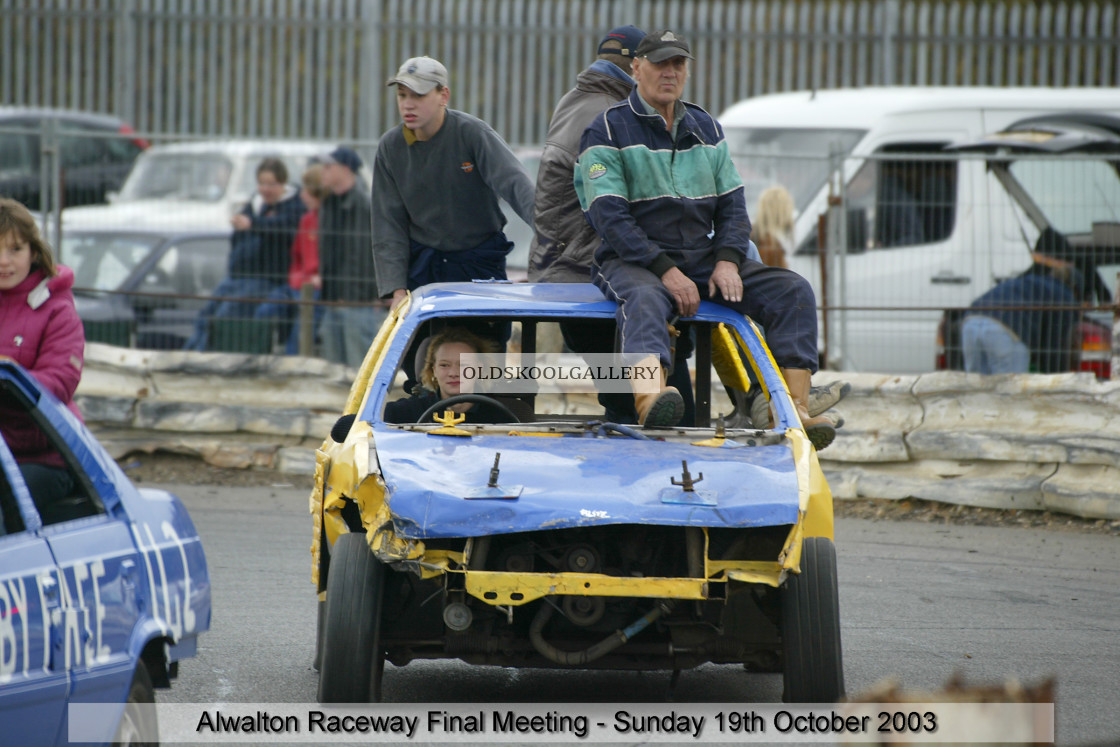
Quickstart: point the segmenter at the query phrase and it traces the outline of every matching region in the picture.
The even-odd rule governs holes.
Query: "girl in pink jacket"
[[[85,343],[83,325],[76,311],[72,291],[75,276],[70,268],[56,264],[50,249],[41,237],[32,215],[21,203],[0,197],[0,356],[15,360],[34,376],[38,382],[80,418],[73,396],[81,376]],[[52,447],[39,428],[19,404],[0,395],[0,430],[6,443],[19,464],[28,488],[37,505],[45,508],[55,499],[69,495],[74,489],[73,478],[56,449]]]

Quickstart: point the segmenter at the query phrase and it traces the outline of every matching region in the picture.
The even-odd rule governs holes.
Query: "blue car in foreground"
[[[169,687],[181,659],[196,655],[198,635],[210,628],[211,594],[207,565],[199,536],[180,499],[162,490],[137,490],[88,430],[23,368],[9,360],[0,360],[0,413],[28,414],[62,456],[75,481],[74,493],[49,504],[30,495],[9,445],[0,439],[0,743],[7,745],[68,744],[70,704],[99,703],[100,720],[118,729],[98,738],[119,743],[144,743],[158,740],[153,709],[142,706],[154,701],[153,688]]]
[[[765,341],[751,321],[722,306],[703,301],[696,316],[676,322],[677,331],[694,342],[693,416],[678,427],[645,429],[605,420],[596,384],[581,375],[596,364],[565,352],[560,336],[582,339],[589,353],[612,355],[616,308],[591,284],[461,283],[424,286],[392,312],[368,350],[342,416],[319,451],[312,496],[312,580],[319,594],[319,699],[323,702],[379,701],[385,661],[400,667],[417,659],[456,659],[484,666],[680,671],[710,662],[784,674],[784,698],[792,702],[833,702],[844,694],[831,493]],[[386,403],[403,399],[404,372],[421,367],[424,339],[463,326],[491,335],[502,359],[518,371],[551,370],[556,374],[517,393],[421,395],[411,423],[386,412]],[[774,428],[747,427],[743,406],[751,389],[769,398]],[[449,409],[467,400],[496,412],[497,422],[474,422]]]

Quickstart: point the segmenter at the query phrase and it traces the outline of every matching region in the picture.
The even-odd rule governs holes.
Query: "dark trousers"
[[[597,320],[593,321],[563,321],[559,324],[565,344],[574,352],[580,354],[610,353],[617,349],[617,325]],[[695,413],[695,404],[687,362],[693,351],[690,330],[684,330],[677,341],[674,364],[667,383],[680,391],[685,407],[682,423],[692,424]],[[623,424],[637,424],[637,414],[632,393],[600,392],[597,397],[605,412],[604,416],[607,421]]]
[[[708,299],[708,273],[701,271],[686,274],[696,283],[701,299],[712,300],[750,317],[765,329],[767,342],[779,367],[805,369],[815,373],[818,369],[816,304],[813,292],[807,280],[793,271],[747,260],[739,267],[743,285],[743,300],[731,304],[721,297]],[[619,260],[609,260],[592,268],[592,279],[606,297],[618,303],[617,321],[621,334],[621,352],[657,355],[665,367],[670,364],[668,331],[665,323],[676,314],[675,302],[659,278],[646,268]]]

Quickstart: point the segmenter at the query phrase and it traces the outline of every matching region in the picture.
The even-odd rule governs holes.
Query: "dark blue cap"
[[[618,54],[631,58],[635,57],[635,52],[639,44],[645,35],[644,31],[633,25],[626,25],[617,27],[608,32],[601,40],[599,44],[598,54]],[[621,49],[605,48],[602,46],[609,41],[615,41],[621,43]]]
[[[362,161],[359,155],[351,148],[344,146],[339,146],[323,157],[324,163],[336,163],[345,166],[356,173],[361,169]]]

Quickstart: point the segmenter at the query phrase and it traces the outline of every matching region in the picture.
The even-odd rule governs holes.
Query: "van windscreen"
[[[848,155],[865,134],[866,130],[726,127],[725,134],[732,159],[744,183],[748,212],[754,208],[762,191],[771,186],[778,185],[785,187],[793,197],[795,205],[799,214],[829,179],[829,156],[834,150],[844,157]]]

